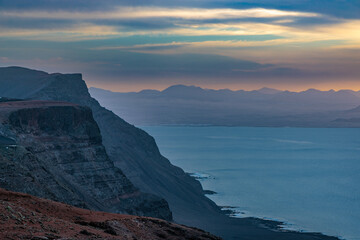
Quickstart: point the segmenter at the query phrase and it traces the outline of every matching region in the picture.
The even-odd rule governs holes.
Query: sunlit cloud
[[[341,46],[346,46],[347,42],[351,46],[357,46],[356,43],[360,43],[360,29],[356,26],[360,26],[360,21],[356,20],[338,24],[324,25],[311,28],[297,28],[273,24],[255,23],[223,24],[206,24],[201,26],[189,26],[182,28],[173,29],[169,33],[180,36],[207,36],[216,35],[220,36],[271,35],[281,36],[282,38],[278,39],[258,41],[238,41],[234,40],[224,41],[213,41],[181,42],[172,42],[160,44],[147,44],[128,46],[114,46],[98,47],[99,50],[110,49],[136,49],[153,47],[182,46],[192,47],[196,48],[207,47],[211,48],[215,47],[219,49],[227,48],[248,47],[273,46],[282,46],[285,44],[307,43],[325,41],[333,41],[333,44],[337,44],[342,41]],[[330,46],[327,44],[322,47],[327,47],[336,48],[338,45]],[[321,43],[316,46],[321,49]],[[162,32],[151,32],[159,34]]]
[[[57,19],[122,19],[160,18],[198,19],[216,19],[251,18],[265,18],[288,17],[319,17],[320,14],[308,12],[287,11],[274,9],[255,8],[249,9],[220,9],[186,8],[172,8],[150,7],[117,7],[115,11],[100,12],[96,11],[86,12],[58,11],[0,11],[1,16],[11,17],[34,18]]]
[[[31,40],[38,40],[61,41],[77,41],[81,40],[102,39],[107,38],[113,36],[117,36],[121,33],[113,27],[109,26],[103,26],[88,24],[80,24],[70,28],[52,29],[15,29],[0,27],[0,37],[5,37],[9,38],[13,37]]]

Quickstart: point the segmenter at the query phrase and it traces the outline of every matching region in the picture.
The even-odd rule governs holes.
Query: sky
[[[0,0],[0,66],[22,66],[49,72],[82,73],[87,85],[117,91],[137,91],[143,89],[162,89],[175,84],[185,84],[218,89],[223,88],[252,90],[263,87],[269,87],[296,91],[311,88],[317,88],[322,90],[335,89],[347,89],[360,90],[360,0],[243,0],[108,0]]]

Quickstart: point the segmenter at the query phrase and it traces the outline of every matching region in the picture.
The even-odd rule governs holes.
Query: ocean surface
[[[303,231],[313,231],[340,237],[349,240],[360,240],[360,129],[294,128],[260,128],[238,127],[196,127],[152,126],[142,128],[155,138],[162,154],[168,158],[173,164],[178,166],[200,178],[204,189],[217,192],[217,194],[208,196],[220,206],[232,206],[236,212],[235,217],[243,217],[252,216],[267,219],[279,220],[285,222],[285,228]]]

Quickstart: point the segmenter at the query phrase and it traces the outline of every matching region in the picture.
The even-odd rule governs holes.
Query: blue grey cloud
[[[224,1],[213,1],[210,5],[214,7],[221,7],[242,8],[259,7],[279,9],[284,10],[303,11],[307,11],[330,15],[331,16],[348,19],[351,18],[360,19],[360,1],[354,0],[270,0],[251,0],[253,1],[245,0],[235,1],[227,0]]]
[[[9,17],[5,17],[0,15],[0,27],[14,28],[27,29],[59,29],[68,28],[74,26],[80,22],[76,21],[75,21],[71,19],[31,19],[27,18]]]
[[[240,0],[236,1],[232,0],[211,1],[207,0],[146,0],[100,0],[102,1],[96,0],[41,0],[32,1],[26,0],[0,0],[0,5],[1,9],[40,9],[63,10],[85,11],[92,10],[107,10],[111,9],[115,6],[168,6],[172,7],[176,6],[183,7],[192,7],[215,8],[221,7],[242,8],[259,7],[299,11],[308,11],[331,15],[343,18],[360,18],[360,2],[356,0],[273,0]]]

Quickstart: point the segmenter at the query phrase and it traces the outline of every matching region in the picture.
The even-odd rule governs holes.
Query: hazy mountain
[[[204,89],[194,86],[174,85],[162,91],[150,90],[144,90],[139,92],[121,93],[113,92],[95,88],[90,88],[90,94],[103,105],[112,110],[126,120],[137,125],[180,124],[196,124],[250,126],[279,126],[346,127],[347,123],[340,124],[333,121],[346,114],[346,110],[354,108],[360,105],[360,93],[351,90],[329,91],[321,91],[314,89],[298,92],[283,91],[267,88],[251,91],[232,91],[227,89],[219,90]]]
[[[281,91],[276,89],[264,87],[255,91],[266,94],[275,94],[281,92]]]

